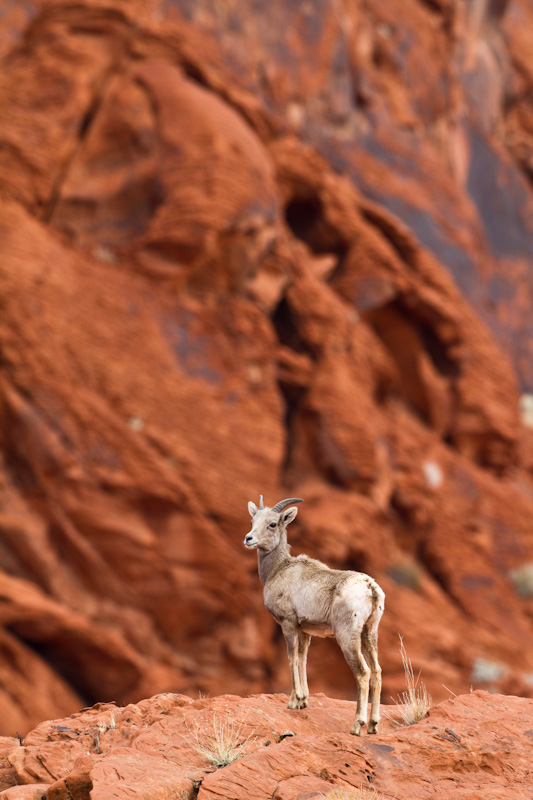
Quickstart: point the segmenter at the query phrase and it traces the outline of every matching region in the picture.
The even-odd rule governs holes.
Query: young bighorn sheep
[[[378,627],[384,608],[384,592],[372,578],[365,574],[347,570],[334,570],[319,561],[303,555],[292,558],[287,540],[287,525],[295,519],[298,509],[290,504],[304,502],[299,498],[290,498],[280,501],[272,508],[265,506],[261,495],[259,507],[249,501],[248,508],[252,518],[252,528],[243,541],[248,549],[257,549],[259,576],[264,588],[264,601],[266,607],[280,625],[286,641],[292,680],[292,690],[288,707],[292,709],[308,706],[307,653],[311,636],[335,637],[356,680],[358,688],[356,715],[350,733],[360,735],[366,723],[369,689],[373,690],[368,733],[376,733],[380,717],[381,673],[377,651]]]

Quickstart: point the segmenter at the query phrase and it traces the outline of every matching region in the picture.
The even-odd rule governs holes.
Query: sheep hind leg
[[[299,640],[297,627],[286,623],[282,625],[282,631],[286,642],[292,682],[292,689],[288,705],[288,709],[296,709],[301,708],[304,697],[303,691],[300,682],[299,657]]]
[[[299,707],[304,708],[308,706],[309,689],[307,679],[307,655],[311,637],[306,633],[302,631],[299,631],[298,636],[298,664],[300,684],[303,693],[303,697]]]
[[[360,736],[366,723],[367,716],[370,674],[370,670],[363,655],[361,647],[361,637],[360,633],[354,633],[349,642],[345,643],[339,642],[344,656],[351,669],[357,684],[358,690],[356,713],[355,718],[350,730],[350,734]]]
[[[380,718],[381,678],[382,671],[378,661],[377,638],[377,631],[369,630],[365,628],[362,635],[362,642],[363,652],[370,669],[370,680],[371,702],[370,717],[368,725],[368,734],[377,733],[378,726]]]

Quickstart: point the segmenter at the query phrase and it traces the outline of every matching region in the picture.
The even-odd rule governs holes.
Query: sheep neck
[[[279,543],[274,549],[269,552],[258,550],[258,568],[260,580],[263,586],[278,571],[282,564],[290,559],[290,548],[287,542],[287,535],[285,530],[281,534]]]

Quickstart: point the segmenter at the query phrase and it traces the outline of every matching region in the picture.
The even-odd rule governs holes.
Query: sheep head
[[[273,507],[264,506],[261,494],[259,507],[250,501],[247,506],[252,519],[252,530],[245,536],[244,543],[248,549],[260,549],[270,553],[279,543],[280,538],[287,525],[295,519],[298,509],[294,507],[286,508],[293,503],[304,502],[299,498],[288,498],[279,502]]]

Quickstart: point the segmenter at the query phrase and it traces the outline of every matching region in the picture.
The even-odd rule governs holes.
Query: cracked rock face
[[[531,696],[533,443],[526,402],[533,390],[531,343],[532,142],[530,31],[533,11],[525,0],[496,4],[386,0],[374,4],[276,1],[245,10],[217,2],[43,2],[3,3],[0,141],[0,565],[2,674],[0,684],[0,732],[10,736],[99,700],[133,703],[160,691],[246,694],[287,689],[289,677],[284,643],[263,606],[254,557],[243,549],[247,501],[297,495],[306,501],[290,534],[294,551],[373,575],[387,592],[387,605],[379,636],[385,698],[404,690],[398,633],[436,700],[474,686]],[[335,642],[316,641],[308,659],[311,690],[353,699],[355,684]]]
[[[441,791],[478,800],[484,797],[521,798],[529,788],[530,768],[532,700],[478,691],[443,702],[430,710],[427,716],[414,726],[399,729],[392,720],[399,716],[396,707],[389,707],[378,736],[351,737],[348,732],[354,704],[315,694],[306,710],[288,711],[286,695],[260,695],[244,698],[229,695],[195,700],[181,695],[164,694],[120,709],[113,704],[100,704],[67,718],[43,723],[25,737],[24,743],[6,738],[1,742],[1,791],[6,800],[44,798],[48,800],[77,800],[119,798],[233,798],[237,800],[260,800],[329,796],[334,791],[351,797],[363,788],[379,797],[428,798]]]

